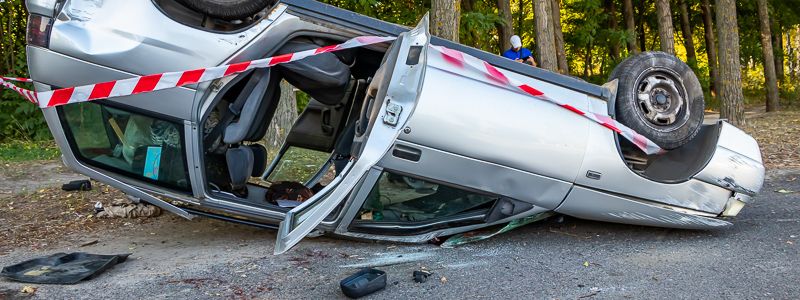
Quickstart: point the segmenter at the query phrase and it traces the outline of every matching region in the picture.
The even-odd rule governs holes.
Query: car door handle
[[[412,161],[417,162],[421,159],[421,151],[422,150],[402,145],[395,145],[395,146],[392,152],[393,156],[403,159]]]

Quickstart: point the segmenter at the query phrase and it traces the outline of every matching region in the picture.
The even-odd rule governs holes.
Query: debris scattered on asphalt
[[[556,230],[552,229],[549,229],[549,232],[554,233],[561,234],[565,235],[582,239],[591,239],[591,237],[586,236],[582,236],[575,234],[574,234],[567,232]]]
[[[413,280],[418,283],[423,283],[427,281],[428,279],[433,273],[429,271],[425,270],[415,270],[413,273]]]
[[[92,189],[92,186],[90,180],[75,180],[62,185],[62,190],[67,191],[88,191]]]
[[[774,191],[779,193],[786,194],[795,193],[795,191],[788,190],[784,189],[781,189]]]
[[[144,203],[135,203],[127,199],[114,199],[110,206],[105,206],[100,203],[101,205],[95,204],[95,211],[97,212],[97,216],[103,218],[132,218],[155,217],[161,215],[161,209],[155,206]]]
[[[25,286],[21,289],[20,293],[30,295],[34,294],[36,292],[37,288],[32,286]]]
[[[447,277],[443,276],[440,278],[440,282],[443,283],[443,284],[448,282],[448,281]]]
[[[16,281],[29,283],[50,284],[73,284],[96,276],[117,264],[124,262],[130,254],[108,255],[103,255],[91,254],[80,252],[69,253],[71,254],[60,253],[32,259],[13,265],[4,267],[0,272],[0,276]]]
[[[492,237],[512,230],[534,222],[543,220],[555,214],[552,212],[545,212],[523,218],[512,220],[504,227],[494,232],[486,233],[479,231],[470,232],[462,234],[457,234],[452,236],[446,240],[439,246],[445,248],[452,248],[456,246],[487,239]]]
[[[582,264],[584,267],[588,267],[593,265],[598,266],[602,266],[601,264],[587,261],[583,261],[585,262]]]
[[[577,297],[580,299],[592,297],[600,293],[601,291],[600,289],[596,287],[592,287],[589,294],[584,295]]]
[[[359,298],[373,293],[383,289],[386,287],[387,279],[386,273],[383,271],[371,268],[364,268],[358,272],[340,281],[340,287],[345,296],[352,298]]]
[[[80,247],[84,247],[94,245],[98,243],[100,241],[96,240],[91,240],[93,241],[86,242],[78,246]]]

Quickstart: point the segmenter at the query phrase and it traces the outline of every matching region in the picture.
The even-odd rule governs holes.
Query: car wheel
[[[242,19],[254,15],[275,1],[271,0],[182,0],[187,6],[206,15],[225,20],[233,20]]]
[[[615,107],[616,118],[625,125],[650,139],[664,149],[675,149],[685,144],[696,135],[703,121],[704,97],[699,81],[690,67],[673,55],[661,52],[645,52],[628,58],[616,67],[608,80],[619,79]]]

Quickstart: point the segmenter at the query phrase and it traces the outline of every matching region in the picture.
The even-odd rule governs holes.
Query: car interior
[[[378,88],[388,81],[389,66],[393,66],[399,49],[394,43],[385,53],[364,48],[320,54],[299,61],[243,73],[225,85],[213,100],[211,108],[202,120],[205,174],[209,193],[218,199],[278,211],[287,211],[311,197],[342,171],[349,161],[357,158],[379,112],[381,95]],[[490,211],[500,198],[475,191],[470,191],[395,172],[385,171],[358,213],[355,231],[369,231],[369,223],[395,224],[395,228],[406,234],[428,231],[443,227],[486,222]],[[310,101],[299,111],[296,121],[279,143],[264,141],[271,123],[278,119],[276,112],[281,103],[282,88],[289,87],[282,79]],[[274,55],[301,51],[338,43],[328,39],[312,37],[299,37],[286,42]],[[409,231],[407,225],[416,228]]]
[[[269,68],[252,70],[239,75],[225,86],[213,101],[211,111],[203,118],[205,160],[208,188],[213,192],[225,194],[250,205],[287,208],[297,205],[264,200],[270,193],[269,187],[275,183],[292,182],[301,184],[313,192],[318,191],[331,178],[340,172],[355,153],[353,148],[355,136],[365,134],[356,130],[368,124],[370,117],[366,110],[375,99],[366,94],[372,78],[379,66],[384,54],[378,51],[360,48],[321,54],[298,61]],[[295,88],[302,97],[308,97],[307,104],[299,109],[297,118],[292,127],[288,128],[283,141],[269,143],[264,140],[271,123],[281,102],[281,94],[294,93]],[[297,37],[285,43],[274,55],[296,52],[338,43],[339,41],[313,37]],[[291,87],[292,91],[282,91],[282,87]],[[292,86],[281,84],[282,79]],[[285,101],[294,97],[283,97]]]

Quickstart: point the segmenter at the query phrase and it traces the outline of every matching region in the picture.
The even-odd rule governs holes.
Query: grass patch
[[[60,151],[54,141],[51,140],[47,141],[5,141],[0,144],[0,161],[7,162],[16,162],[38,160],[50,160],[55,159],[61,155]]]

